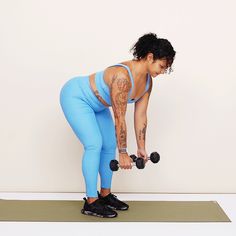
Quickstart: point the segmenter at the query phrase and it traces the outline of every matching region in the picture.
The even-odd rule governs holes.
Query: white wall
[[[63,114],[59,102],[59,90],[67,80],[76,75],[86,75],[103,69],[108,66],[133,57],[128,51],[141,35],[150,32],[156,33],[158,37],[167,38],[176,50],[176,58],[173,66],[174,72],[156,77],[148,110],[148,124],[146,138],[147,152],[158,151],[162,159],[156,166],[148,163],[145,170],[122,170],[114,173],[112,191],[117,192],[195,193],[236,193],[235,151],[236,129],[236,97],[235,93],[236,85],[235,58],[236,52],[235,11],[235,1],[186,0],[170,1],[147,0],[143,1],[112,1],[44,0],[38,1],[34,0],[0,0],[0,6],[0,77],[1,81],[0,92],[1,119],[0,124],[0,191],[59,192],[84,192],[85,188],[81,164],[83,147],[72,131]],[[129,104],[127,113],[128,141],[129,154],[136,153],[136,146],[133,122],[133,104]],[[100,178],[98,178],[98,190],[100,186]]]

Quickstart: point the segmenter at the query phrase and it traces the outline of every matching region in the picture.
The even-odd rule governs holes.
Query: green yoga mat
[[[79,201],[71,200],[0,200],[0,221],[17,221],[64,222],[232,222],[230,220],[216,201],[124,201],[129,205],[129,209],[126,211],[118,211],[117,209],[118,216],[114,218],[102,218],[94,216],[82,215],[81,210],[83,207],[84,201],[78,200]]]

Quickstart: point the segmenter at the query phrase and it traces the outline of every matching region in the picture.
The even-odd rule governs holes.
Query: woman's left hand
[[[137,151],[137,157],[140,157],[144,159],[145,163],[149,160],[147,159],[148,157],[146,150],[142,148],[139,148]]]

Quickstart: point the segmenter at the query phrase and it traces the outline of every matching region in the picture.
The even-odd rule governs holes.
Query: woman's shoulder
[[[104,74],[103,78],[106,83],[110,86],[111,82],[112,82],[113,78],[118,77],[123,78],[129,80],[129,73],[127,69],[125,67],[116,65],[115,63],[114,65],[106,67],[104,70]],[[120,64],[122,63],[123,65],[123,62],[120,62],[116,64]]]

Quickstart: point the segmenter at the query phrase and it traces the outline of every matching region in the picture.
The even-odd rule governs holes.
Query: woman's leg
[[[111,170],[109,165],[111,160],[116,159],[116,145],[117,147],[116,139],[115,128],[112,116],[111,115],[109,108],[107,108],[102,111],[97,113],[95,113],[100,132],[102,136],[102,147],[100,157],[100,161],[99,172],[101,180],[101,195],[103,196],[107,195],[110,191],[112,179],[113,172]]]
[[[84,147],[84,151],[82,159],[82,169],[86,187],[86,196],[94,199],[98,197],[97,192],[97,180],[99,168],[100,160],[100,154],[102,146],[102,138],[98,124],[96,119],[94,110],[84,101],[77,97],[71,97],[63,96],[63,92],[60,97],[60,101],[62,109],[67,120],[76,135],[83,145]]]

